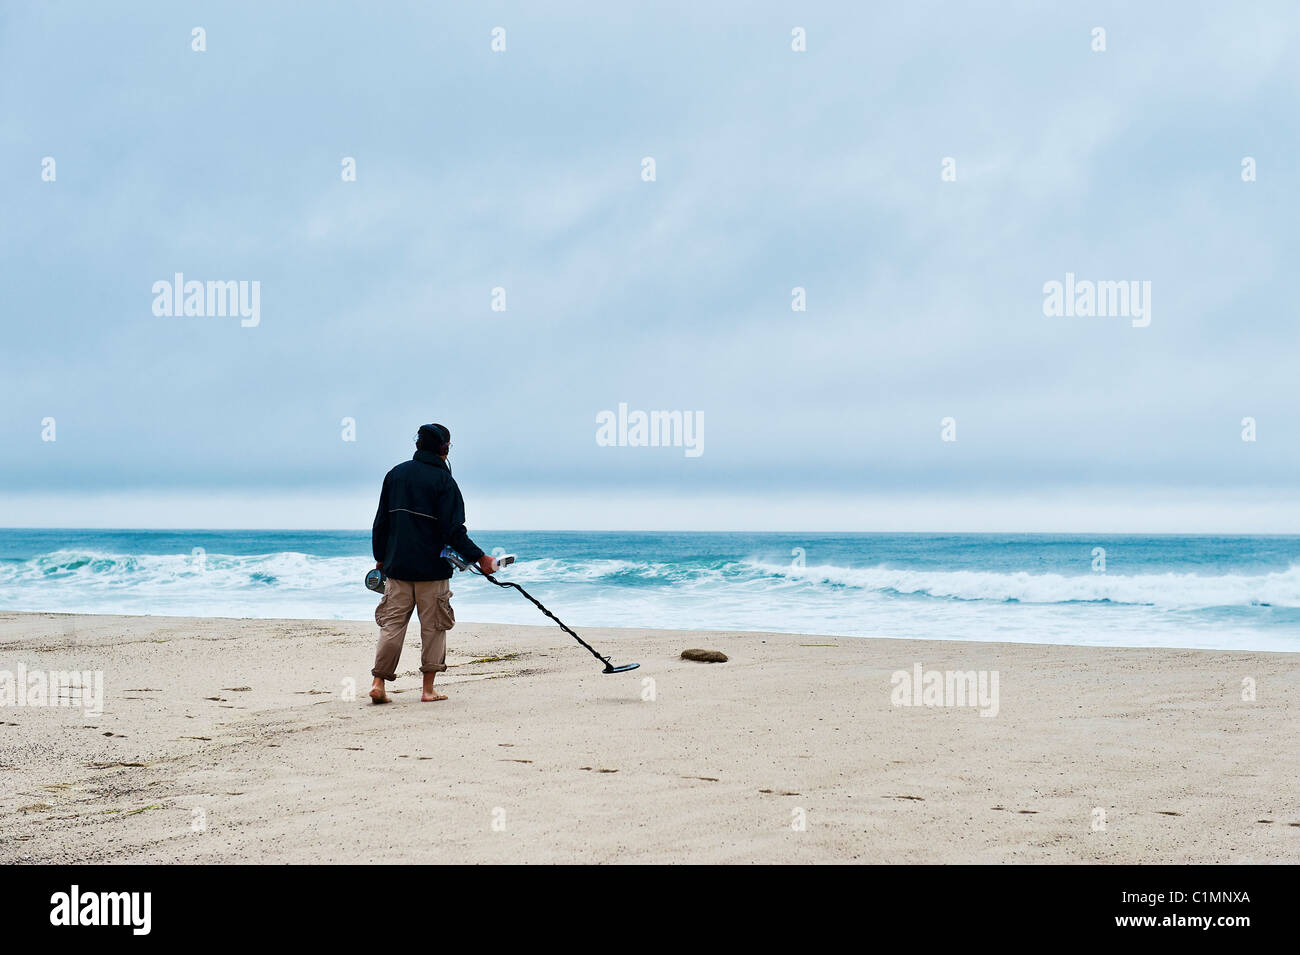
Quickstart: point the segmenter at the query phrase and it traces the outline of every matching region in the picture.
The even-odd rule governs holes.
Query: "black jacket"
[[[451,564],[440,556],[443,547],[449,545],[468,561],[475,562],[484,553],[466,534],[463,497],[443,458],[429,452],[417,451],[413,459],[395,466],[385,477],[372,532],[373,553],[376,561],[382,561],[384,575],[406,581],[448,580],[452,574]]]

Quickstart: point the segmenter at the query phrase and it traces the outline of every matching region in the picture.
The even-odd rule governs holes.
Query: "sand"
[[[98,717],[65,707],[0,707],[0,862],[853,863],[1276,863],[1300,861],[1300,770],[1294,731],[1300,711],[1300,655],[818,637],[761,633],[582,630],[597,647],[642,669],[605,677],[593,659],[556,628],[462,623],[451,633],[444,703],[419,703],[418,630],[413,625],[391,705],[373,706],[365,696],[377,630],[372,623],[89,616],[0,613],[0,670],[103,670],[106,706]],[[998,712],[988,717],[972,706],[895,706],[890,674],[925,670],[997,671]],[[722,650],[731,661],[709,665],[678,659],[685,647]],[[1256,700],[1242,700],[1245,679],[1253,681]]]

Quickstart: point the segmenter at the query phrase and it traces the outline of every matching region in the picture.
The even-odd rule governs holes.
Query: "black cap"
[[[435,423],[421,425],[418,432],[418,438],[437,450],[437,453],[445,454],[450,446],[450,430],[443,425]]]

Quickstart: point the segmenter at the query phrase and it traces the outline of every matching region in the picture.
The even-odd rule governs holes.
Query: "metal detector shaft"
[[[580,644],[605,665],[607,672],[615,672],[626,668],[613,668],[610,663],[609,657],[601,655],[590,645],[552,613],[542,604],[517,583],[500,581],[477,567],[470,567],[473,571],[479,574],[497,586],[514,588],[539,609],[546,616],[556,622],[559,627],[574,638]]]

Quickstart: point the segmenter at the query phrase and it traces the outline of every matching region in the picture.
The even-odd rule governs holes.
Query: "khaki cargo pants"
[[[421,673],[445,672],[446,631],[454,627],[455,620],[450,601],[452,594],[449,580],[409,582],[388,577],[386,581],[384,596],[376,609],[375,618],[381,630],[372,675],[387,681],[397,680],[397,667],[404,644],[409,621],[413,611],[418,610],[421,633]]]

